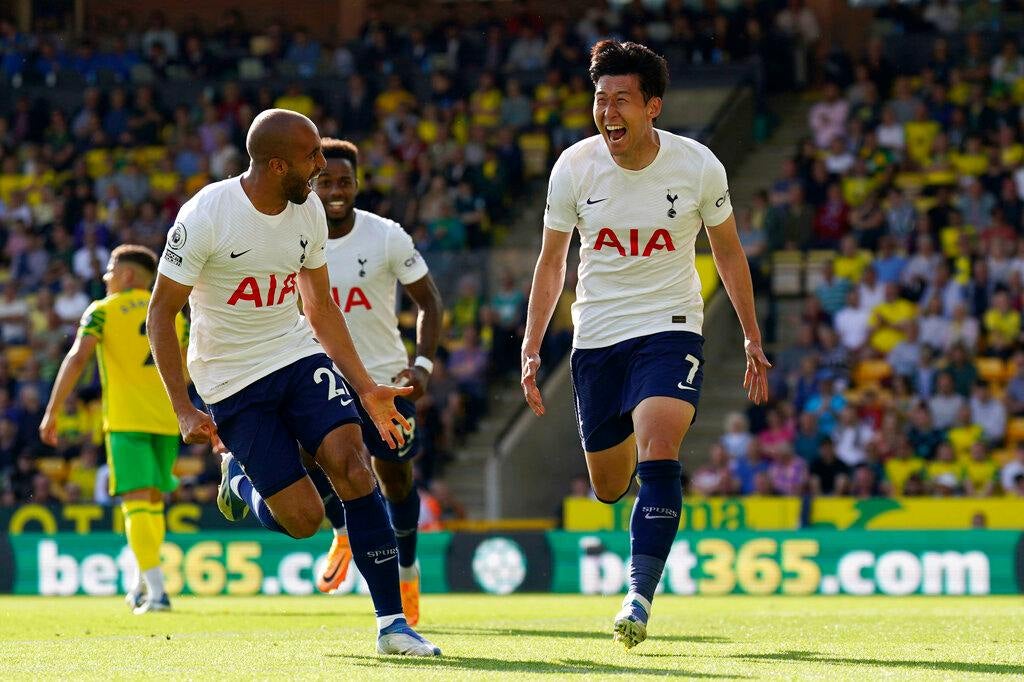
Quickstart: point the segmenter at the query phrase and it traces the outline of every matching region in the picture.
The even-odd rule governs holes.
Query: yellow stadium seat
[[[984,381],[991,383],[1001,383],[1004,379],[1006,372],[1006,364],[1001,358],[985,357],[979,357],[974,361],[979,375]]]
[[[5,355],[10,367],[12,371],[17,372],[32,356],[32,351],[30,347],[26,346],[11,346],[5,349]]]
[[[67,465],[64,459],[59,457],[41,457],[36,460],[38,470],[50,479],[54,481],[63,482],[67,474]]]
[[[991,454],[993,460],[997,465],[1001,467],[1014,458],[1014,450],[1004,448],[1002,449],[994,450]]]
[[[197,476],[203,472],[204,468],[204,464],[202,459],[197,457],[180,457],[175,461],[174,472],[175,476],[184,477]]]
[[[885,360],[865,360],[858,363],[855,368],[853,374],[854,383],[858,386],[871,385],[876,385],[892,376],[892,368]]]
[[[1008,445],[1013,447],[1018,443],[1024,441],[1024,418],[1019,417],[1010,420],[1007,429],[1007,434],[1006,434]]]

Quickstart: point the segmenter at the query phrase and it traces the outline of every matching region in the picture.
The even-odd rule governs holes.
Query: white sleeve
[[[712,227],[722,224],[732,214],[732,209],[726,173],[724,166],[711,151],[707,150],[701,181],[701,192],[698,202],[698,209],[705,226]]]
[[[328,237],[328,230],[325,210],[319,196],[313,191],[309,196],[313,203],[313,232],[305,260],[302,265],[303,268],[312,270],[325,266],[327,262],[326,257],[326,245]]]
[[[399,225],[395,224],[388,230],[386,239],[387,259],[390,271],[401,284],[405,285],[419,280],[428,274],[428,267],[416,248],[412,239]]]
[[[550,174],[549,183],[544,219],[544,227],[564,232],[570,232],[576,227],[578,220],[578,195],[572,179],[570,163],[564,151],[555,164]]]
[[[185,204],[179,212],[174,224],[169,230],[166,243],[158,269],[159,273],[179,283],[189,286],[194,286],[206,262],[212,254],[213,237],[212,232],[213,226],[204,213],[196,210],[197,206]]]

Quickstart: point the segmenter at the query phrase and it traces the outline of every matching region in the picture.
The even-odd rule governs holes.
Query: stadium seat
[[[11,370],[15,372],[19,371],[24,365],[34,354],[30,346],[10,346],[5,349],[4,353]]]
[[[1024,441],[1024,418],[1020,417],[1009,420],[1009,422],[1006,435],[1007,443],[1010,447],[1015,447],[1017,443]]]
[[[1006,370],[1006,364],[1001,358],[983,357],[978,357],[975,362],[980,378],[989,383],[1001,383],[1005,380]]]
[[[62,457],[41,457],[36,460],[38,470],[53,481],[63,482],[67,474],[67,463]]]
[[[890,364],[883,360],[865,360],[858,363],[854,369],[853,375],[854,384],[859,387],[867,385],[877,385],[888,379],[892,376],[892,368]]]
[[[814,291],[823,282],[823,274],[826,264],[830,262],[836,258],[837,252],[833,250],[812,250],[807,253],[806,265],[804,271],[804,291],[809,293]]]
[[[1001,467],[1014,458],[1014,450],[1006,448],[1002,448],[993,451],[991,454],[992,459],[997,465]]]
[[[204,463],[202,459],[198,457],[180,457],[175,461],[174,471],[174,475],[179,477],[192,477],[200,475],[204,469]]]
[[[772,254],[771,284],[773,293],[777,295],[799,295],[802,291],[802,280],[803,254],[798,251],[782,251]]]

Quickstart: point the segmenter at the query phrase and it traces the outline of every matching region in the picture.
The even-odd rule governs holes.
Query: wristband
[[[424,356],[416,356],[413,366],[423,368],[428,374],[432,374],[434,363],[432,360]]]

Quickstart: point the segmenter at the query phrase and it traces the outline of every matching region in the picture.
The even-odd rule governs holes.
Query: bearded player
[[[419,574],[416,562],[416,545],[421,501],[413,480],[412,459],[420,452],[415,425],[415,400],[423,394],[429,380],[440,331],[442,309],[440,296],[426,265],[409,236],[398,223],[354,207],[358,191],[358,149],[352,142],[326,138],[321,141],[327,168],[315,180],[315,189],[325,207],[328,222],[327,263],[333,296],[345,316],[355,347],[373,381],[413,386],[412,394],[396,397],[395,405],[413,427],[405,433],[406,443],[397,449],[389,446],[364,418],[363,439],[372,457],[372,466],[382,489],[398,545],[398,560],[403,610],[410,625],[416,625],[419,618]],[[334,529],[335,537],[324,569],[317,581],[318,589],[326,593],[336,589],[345,577],[352,557],[347,534],[344,510],[324,476],[311,468],[311,477],[324,497],[326,515]],[[399,283],[418,308],[415,360],[410,368],[407,353],[400,336],[396,311],[396,291]]]
[[[566,258],[573,229],[581,235],[579,279],[573,313],[575,332],[570,364],[580,433],[592,485],[597,497],[610,505],[625,496],[635,474],[640,484],[630,523],[631,555],[628,592],[613,624],[613,637],[628,649],[645,640],[654,595],[679,526],[682,497],[679,449],[696,413],[703,375],[701,285],[695,266],[695,238],[705,226],[716,266],[744,330],[747,365],[744,383],[749,399],[758,404],[766,400],[768,362],[762,350],[749,269],[737,235],[724,167],[703,144],[653,127],[660,113],[668,78],[666,60],[641,44],[603,40],[592,48],[590,75],[595,86],[594,119],[599,133],[564,150],[550,174],[543,243],[535,270],[522,353],[522,386],[527,402],[539,417],[545,410],[536,382],[541,342],[564,282]]]

